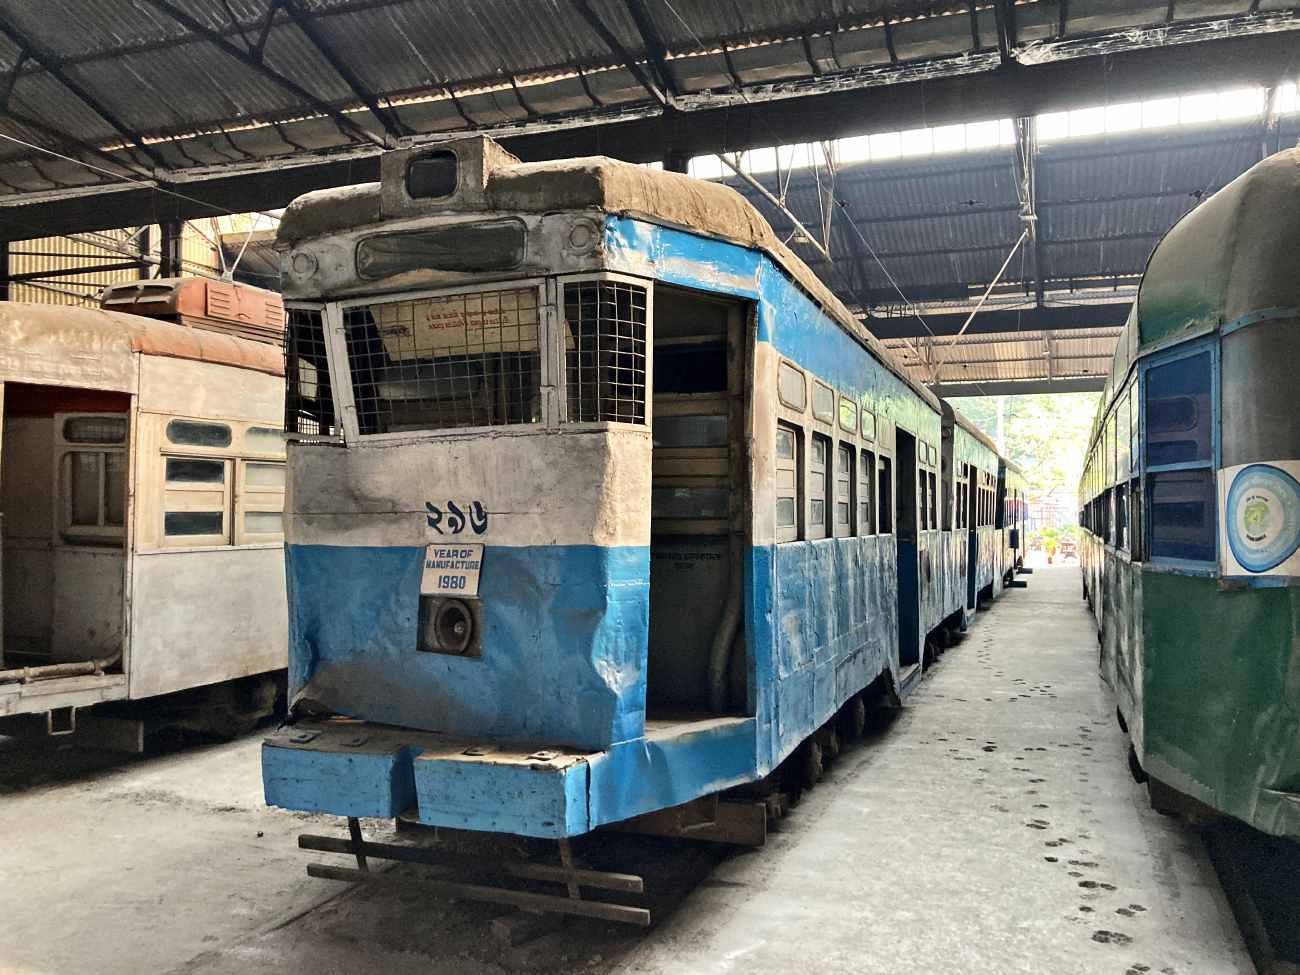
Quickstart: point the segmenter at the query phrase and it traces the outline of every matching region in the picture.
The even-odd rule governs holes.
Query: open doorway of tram
[[[15,669],[98,661],[110,671],[122,668],[128,450],[129,394],[10,382],[2,385],[3,425],[0,437],[0,615],[4,621],[0,646],[0,681],[9,679]]]
[[[751,304],[700,291],[656,285],[653,306],[653,435],[649,636],[647,688],[648,722],[690,720],[711,713],[744,714],[748,707],[748,669],[745,643],[743,569],[747,520],[744,499],[745,367],[753,308]]]
[[[918,560],[917,485],[917,445],[915,436],[898,427],[895,442],[896,466],[895,470],[896,526],[898,582],[898,637],[900,670],[899,683],[904,685],[920,667],[920,612]]]

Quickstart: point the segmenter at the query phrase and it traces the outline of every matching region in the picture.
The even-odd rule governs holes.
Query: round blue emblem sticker
[[[1225,515],[1227,537],[1234,556],[1241,566],[1251,572],[1260,573],[1274,568],[1289,558],[1300,546],[1300,484],[1288,472],[1267,464],[1251,464],[1237,473],[1228,492]]]

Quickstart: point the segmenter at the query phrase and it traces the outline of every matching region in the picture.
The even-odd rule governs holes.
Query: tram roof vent
[[[101,299],[101,308],[169,321],[195,328],[282,346],[284,341],[285,313],[280,294],[240,283],[191,278],[149,279],[116,283],[106,288]]]
[[[519,160],[487,136],[477,135],[418,147],[388,152],[381,157],[381,216],[385,218],[407,217],[440,212],[487,208],[487,185],[492,172],[500,167],[518,164]]]

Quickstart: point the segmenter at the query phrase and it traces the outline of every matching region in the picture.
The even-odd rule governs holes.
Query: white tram
[[[287,632],[282,515],[285,475],[282,303],[275,294],[228,283],[180,279],[133,282],[110,289],[103,303],[171,320],[107,310],[0,302],[0,391],[3,397],[3,438],[0,444],[0,543],[3,547],[0,662],[0,716],[44,715],[48,732],[73,731],[78,709],[110,701],[137,700],[285,668]],[[120,736],[123,724],[99,724]],[[142,725],[131,731],[142,745]]]

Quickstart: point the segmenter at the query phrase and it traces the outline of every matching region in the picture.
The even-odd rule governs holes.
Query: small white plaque
[[[431,544],[427,546],[421,589],[421,594],[437,594],[477,596],[482,556],[484,547],[483,543],[466,543],[462,544]]]

